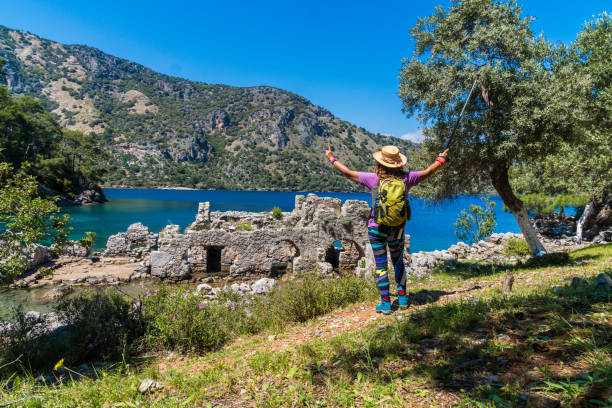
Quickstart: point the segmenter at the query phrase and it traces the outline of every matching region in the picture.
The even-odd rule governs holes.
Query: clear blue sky
[[[418,17],[431,14],[436,4],[448,5],[448,0],[394,1],[275,1],[113,1],[20,0],[4,2],[0,16],[0,24],[13,28],[22,29],[57,42],[87,44],[113,55],[135,61],[162,73],[210,83],[221,83],[238,86],[269,85],[295,92],[328,109],[337,116],[373,131],[396,136],[415,133],[420,125],[414,118],[406,118],[401,111],[401,104],[396,95],[401,59],[412,53],[409,31]],[[605,10],[610,11],[609,1],[592,0],[522,1],[524,13],[537,18],[533,26],[536,33],[542,33],[551,41],[569,42],[574,40],[584,21]]]

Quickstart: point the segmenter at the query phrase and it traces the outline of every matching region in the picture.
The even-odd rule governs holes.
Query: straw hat
[[[399,152],[399,149],[395,146],[384,146],[381,150],[374,153],[373,154],[374,159],[383,166],[391,168],[396,168],[404,166],[407,162],[407,157]]]

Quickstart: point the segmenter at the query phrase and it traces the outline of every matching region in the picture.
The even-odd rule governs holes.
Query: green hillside
[[[43,39],[32,34],[0,26],[0,57],[6,59],[5,82],[13,94],[22,94],[40,99],[46,109],[52,112],[64,127],[93,135],[110,155],[104,181],[108,185],[143,186],[175,186],[224,189],[353,190],[358,188],[331,170],[322,153],[330,141],[339,157],[350,166],[364,170],[371,166],[371,152],[383,145],[393,143],[410,153],[416,146],[409,142],[372,133],[333,116],[328,110],[314,105],[301,96],[276,88],[261,86],[243,88],[194,82],[157,73],[139,64],[111,56],[91,47],[80,45],[66,45]]]

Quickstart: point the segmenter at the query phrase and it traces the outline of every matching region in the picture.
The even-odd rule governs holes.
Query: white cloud
[[[400,138],[406,140],[418,143],[422,142],[425,138],[423,133],[421,129],[416,130],[418,131],[412,132],[411,132],[401,135]]]

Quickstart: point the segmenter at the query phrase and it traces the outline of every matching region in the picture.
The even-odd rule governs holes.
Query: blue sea
[[[67,207],[62,210],[71,215],[73,228],[72,239],[83,238],[85,231],[94,231],[96,235],[95,249],[103,248],[110,235],[125,231],[131,223],[141,222],[154,232],[158,232],[169,223],[177,224],[184,228],[194,221],[197,212],[198,202],[210,201],[212,211],[224,211],[233,210],[261,212],[270,211],[277,206],[288,212],[293,209],[295,196],[299,194],[305,195],[309,192],[230,191],[104,188],[104,193],[109,201],[103,204],[79,207]],[[458,241],[455,235],[454,223],[460,210],[468,208],[470,204],[483,204],[478,196],[459,196],[433,205],[422,199],[411,197],[412,219],[407,223],[406,232],[411,235],[411,252],[439,250],[447,248]],[[520,232],[513,215],[502,211],[502,202],[498,196],[491,196],[492,200],[496,202],[497,222],[496,232]],[[314,193],[320,196],[336,197],[344,201],[352,199],[371,201],[370,193]]]

